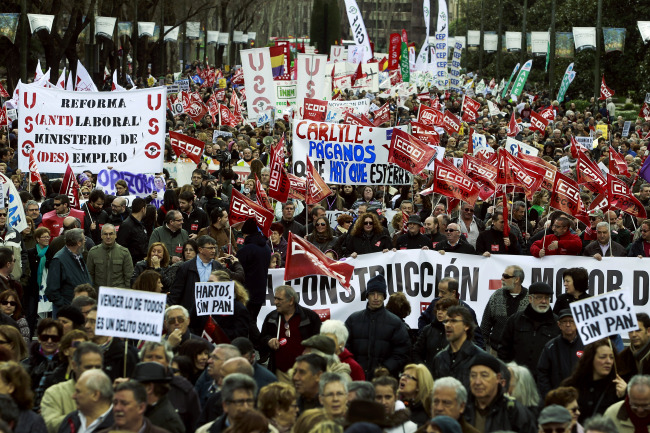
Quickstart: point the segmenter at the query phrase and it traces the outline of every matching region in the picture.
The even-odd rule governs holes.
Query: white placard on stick
[[[162,337],[166,298],[165,294],[101,286],[99,292],[97,310],[97,319],[95,327],[95,334],[99,335],[159,342]]]
[[[570,304],[574,320],[579,334],[584,345],[586,345],[611,335],[621,334],[639,329],[630,290],[621,289],[579,301],[574,302]]]
[[[195,299],[197,316],[216,315],[234,315],[234,281],[228,282],[201,282],[195,283]]]

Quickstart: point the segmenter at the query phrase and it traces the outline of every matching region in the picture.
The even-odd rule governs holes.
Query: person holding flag
[[[571,221],[566,217],[558,217],[552,226],[553,233],[546,236],[541,239],[534,242],[530,249],[532,255],[538,258],[542,258],[546,255],[579,255],[582,249],[582,241],[578,236],[570,232]]]
[[[507,218],[507,213],[505,213],[503,208],[497,208],[496,212],[492,214],[492,226],[479,234],[476,243],[476,254],[489,257],[493,254],[506,254],[517,255],[521,254],[521,248],[516,236],[508,230],[506,231],[505,227],[507,223],[503,218]]]

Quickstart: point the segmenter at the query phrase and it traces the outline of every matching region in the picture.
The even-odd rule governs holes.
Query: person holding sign
[[[625,395],[627,384],[617,373],[614,367],[616,356],[607,338],[604,338],[586,346],[585,350],[573,374],[562,382],[562,386],[572,386],[578,390],[579,394],[578,401],[581,412],[578,422],[583,423],[588,418],[597,414],[603,414],[608,407],[622,399]]]

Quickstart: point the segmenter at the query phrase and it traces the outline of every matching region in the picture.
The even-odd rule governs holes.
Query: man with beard
[[[84,214],[84,229],[85,235],[91,238],[95,244],[101,243],[101,228],[108,220],[108,215],[104,209],[105,193],[101,190],[95,189],[91,191],[88,201],[80,207]]]
[[[445,236],[439,232],[439,227],[438,220],[435,216],[430,216],[425,219],[424,223],[425,231],[425,235],[429,236],[432,242],[433,250],[436,246],[439,242],[446,240]]]
[[[501,335],[505,326],[507,318],[524,309],[529,305],[528,290],[522,286],[525,276],[522,268],[516,265],[512,265],[507,267],[502,275],[501,282],[501,287],[493,293],[488,302],[484,311],[480,327],[485,343],[486,350],[491,350],[492,353],[496,353],[501,341]]]
[[[183,191],[179,196],[179,207],[184,219],[183,227],[189,235],[189,239],[197,239],[199,231],[204,228],[208,227],[209,223],[208,217],[205,211],[195,205],[194,194],[189,191]]]
[[[544,282],[536,282],[531,285],[529,291],[529,304],[524,310],[520,311],[509,317],[501,337],[501,344],[498,350],[498,356],[505,362],[515,361],[517,364],[526,366],[536,378],[537,375],[537,364],[545,344],[554,337],[560,334],[560,330],[556,324],[558,320],[556,315],[551,311],[550,302],[553,292],[552,288]]]
[[[107,222],[115,226],[117,232],[119,230],[119,226],[130,216],[130,212],[126,205],[126,198],[122,197],[115,197],[111,204],[111,213],[108,218]]]
[[[253,152],[251,148],[247,147],[243,150],[242,155],[242,159],[241,159],[237,162],[237,166],[250,166],[253,159]]]

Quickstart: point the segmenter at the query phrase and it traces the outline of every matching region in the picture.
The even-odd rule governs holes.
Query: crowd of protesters
[[[629,257],[631,267],[650,256],[650,221],[615,210],[589,212],[590,226],[549,206],[550,191],[539,189],[530,201],[520,193],[450,207],[447,197],[420,194],[431,184],[425,172],[408,186],[330,185],[334,194],[313,206],[296,199],[277,204],[269,239],[263,235],[252,218],[234,228],[229,225],[229,203],[234,189],[255,201],[256,175],[264,189],[269,188],[269,148],[283,142],[289,170],[292,157],[291,119],[286,117],[264,125],[213,126],[209,115],[199,122],[167,112],[167,128],[205,141],[204,155],[189,179],[173,179],[165,169],[166,191],[159,209],[152,204],[154,196],[127,201],[129,184],[118,180],[113,196],[96,189],[96,172],[79,174],[81,209],[73,209],[69,197],[61,192],[61,180],[43,175],[46,197],[17,170],[17,128],[0,134],[0,169],[18,188],[28,225],[20,234],[8,224],[6,205],[0,215],[0,432],[83,433],[118,430],[159,433],[226,432],[482,432],[509,431],[529,433],[648,432],[650,421],[650,317],[637,306],[639,330],[583,345],[568,304],[591,296],[587,269],[570,267],[562,273],[566,293],[553,301],[553,289],[542,281],[523,287],[526,276],[515,260],[502,271],[501,287],[492,294],[478,322],[476,313],[459,298],[458,280],[443,278],[414,330],[403,321],[412,309],[404,293],[389,295],[383,274],[366,282],[367,307],[344,318],[322,322],[318,314],[300,303],[300,296],[288,284],[273,288],[274,310],[257,325],[261,308],[267,303],[269,269],[285,267],[288,233],[301,235],[333,260],[344,260],[368,253],[415,249],[482,255],[585,255],[599,261],[606,257]],[[518,102],[477,94],[481,107],[475,128],[493,149],[504,146],[512,113],[525,125],[515,138],[538,149],[543,160],[557,167],[569,160],[565,175],[575,179],[575,159],[570,150],[571,136],[593,136],[598,145],[585,152],[594,162],[608,164],[610,146],[622,154],[631,176],[621,177],[649,211],[650,185],[637,175],[646,157],[650,124],[639,118],[623,136],[624,121],[610,104],[578,111],[573,102],[556,103],[545,91],[529,91]],[[120,287],[167,294],[163,339],[155,344],[96,335],[98,286]],[[195,308],[194,283],[235,281],[234,316],[198,316]],[[371,103],[391,106],[391,126],[416,119],[421,95],[376,95]],[[468,148],[467,124],[461,133],[441,135],[447,157],[461,158]],[[531,110],[553,109],[556,119],[543,134],[526,128]],[[446,110],[459,115],[463,96],[433,90],[423,102],[438,98]],[[182,154],[178,159],[167,142],[165,162],[187,163]],[[250,166],[249,179],[239,179],[232,166]],[[580,197],[587,207],[597,197],[586,187]],[[343,91],[339,99],[365,98],[366,93]],[[213,89],[198,86],[194,89],[207,102]],[[333,227],[326,211],[342,211]],[[501,114],[491,115],[486,101],[495,102]],[[239,90],[228,81],[225,100]],[[606,124],[610,138],[605,140],[596,126]],[[214,128],[229,134],[212,141]],[[51,302],[51,312],[40,311]]]

